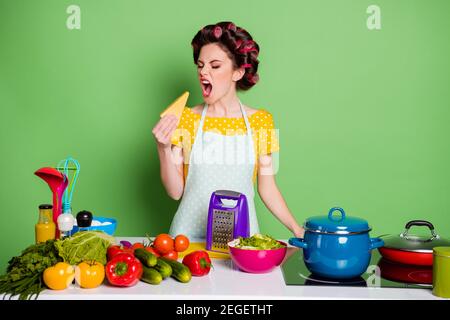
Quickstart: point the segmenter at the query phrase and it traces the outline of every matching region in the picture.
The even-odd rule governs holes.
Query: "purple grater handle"
[[[215,191],[215,193],[216,197],[219,198],[226,199],[239,200],[242,194],[238,192],[227,190],[219,190]]]
[[[240,194],[240,199],[238,202],[238,215],[235,216],[235,225],[233,237],[235,239],[239,237],[249,237],[250,235],[249,212],[248,204],[246,196],[244,194]]]
[[[214,191],[211,195],[210,200],[208,212],[207,228],[206,233],[206,249],[211,251],[212,247],[213,219],[213,215],[214,205],[216,202],[216,196]]]
[[[226,199],[237,200],[238,212],[235,216],[235,225],[233,237],[237,238],[240,236],[245,237],[249,237],[250,230],[249,219],[249,213],[247,199],[245,195],[241,193],[229,190],[217,190],[211,194],[209,206],[208,215],[206,238],[206,249],[210,251],[212,247],[213,219],[213,210],[217,208],[221,205],[221,199]],[[224,210],[231,210],[231,208],[227,208]]]

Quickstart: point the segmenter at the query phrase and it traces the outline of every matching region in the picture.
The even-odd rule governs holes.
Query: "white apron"
[[[247,131],[246,135],[242,134],[226,135],[208,131],[203,133],[203,126],[207,111],[209,105],[205,104],[189,158],[189,166],[183,194],[180,204],[172,222],[169,233],[173,236],[183,234],[191,238],[206,239],[206,230],[210,197],[215,190],[231,190],[245,194],[248,202],[250,227],[250,235],[260,232],[255,210],[254,197],[253,175],[256,160],[251,128],[245,110],[239,100]]]

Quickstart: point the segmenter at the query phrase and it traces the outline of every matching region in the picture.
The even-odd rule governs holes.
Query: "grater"
[[[206,249],[211,251],[224,252],[228,253],[228,242],[239,237],[249,237],[250,230],[249,223],[249,213],[247,199],[245,195],[238,192],[227,190],[217,190],[211,195],[208,213],[206,240]],[[222,200],[234,200],[235,204],[231,205],[223,202]]]

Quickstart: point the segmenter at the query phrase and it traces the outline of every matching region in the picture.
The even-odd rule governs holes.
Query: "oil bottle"
[[[39,217],[38,222],[35,226],[35,239],[36,243],[46,242],[46,241],[51,239],[55,239],[56,227],[55,223],[53,221],[53,216],[52,212],[53,206],[49,204],[43,204],[39,206]]]

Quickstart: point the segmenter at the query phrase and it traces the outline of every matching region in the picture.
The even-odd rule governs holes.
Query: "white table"
[[[213,259],[214,268],[207,276],[199,277],[193,277],[189,283],[181,283],[171,278],[165,279],[160,285],[152,285],[142,282],[132,287],[126,288],[114,287],[106,284],[94,289],[82,289],[75,285],[65,290],[59,291],[45,290],[40,294],[39,299],[53,300],[58,299],[73,299],[77,300],[102,299],[112,300],[116,299],[181,300],[226,300],[231,299],[235,300],[282,299],[373,299],[417,299],[424,300],[439,299],[432,294],[431,289],[378,288],[340,287],[308,286],[287,286],[284,281],[281,268],[276,269],[270,273],[262,274],[251,274],[239,271],[233,266],[231,260]],[[116,241],[127,240],[133,243],[142,241],[142,237],[118,237]]]

